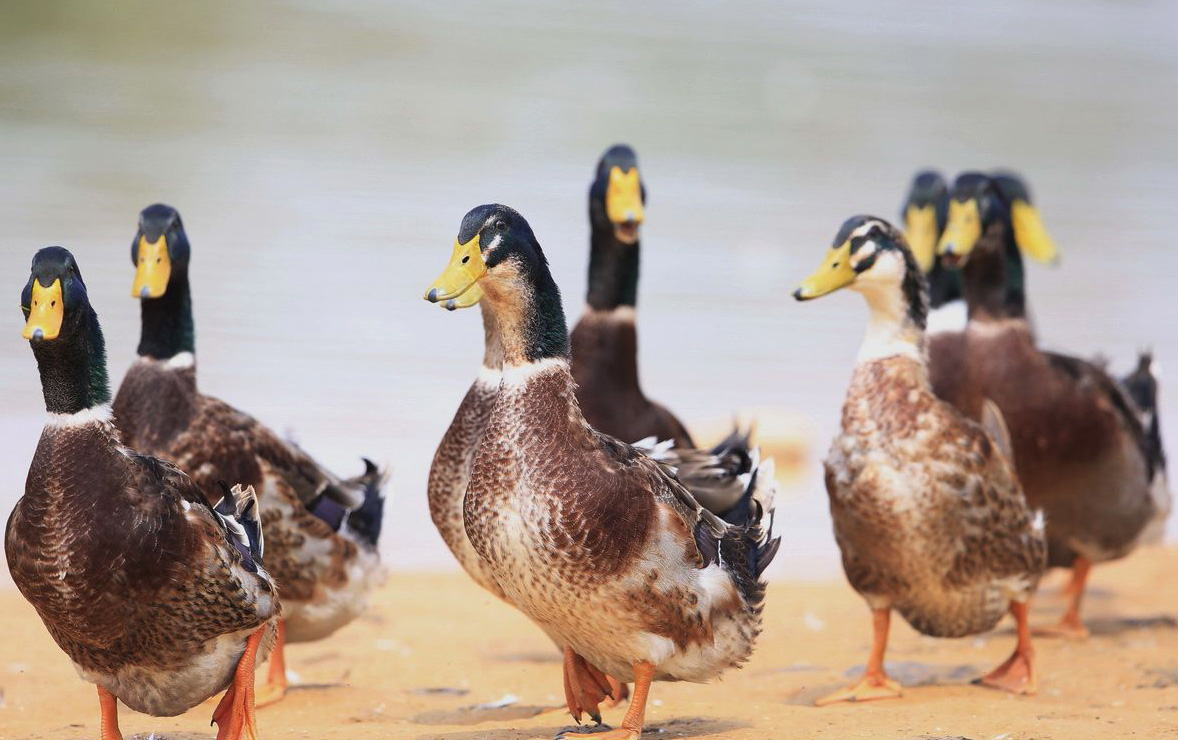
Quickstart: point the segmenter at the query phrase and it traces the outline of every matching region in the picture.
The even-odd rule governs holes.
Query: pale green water
[[[1030,295],[1040,333],[1048,345],[1082,354],[1104,353],[1125,369],[1137,348],[1151,344],[1165,365],[1178,356],[1174,207],[1178,194],[1178,51],[1178,5],[1165,2],[996,2],[950,9],[948,3],[576,3],[438,4],[416,8],[353,2],[60,3],[6,1],[0,8],[0,269],[10,305],[0,322],[0,513],[18,498],[44,415],[34,362],[20,335],[19,295],[34,250],[57,242],[75,251],[104,325],[115,383],[133,358],[139,327],[128,249],[139,209],[158,199],[180,207],[191,234],[201,385],[281,429],[293,428],[304,445],[344,473],[365,453],[395,466],[385,545],[398,567],[450,567],[451,560],[427,517],[423,488],[432,451],[480,362],[481,334],[476,314],[449,315],[421,301],[422,290],[444,264],[461,216],[479,202],[504,201],[525,213],[544,245],[574,321],[583,296],[587,241],[585,193],[597,158],[607,145],[624,140],[638,148],[649,193],[640,310],[643,374],[650,392],[689,420],[721,420],[732,410],[767,406],[809,418],[818,459],[831,435],[866,315],[852,294],[799,307],[787,295],[814,266],[843,218],[864,211],[893,218],[913,169],[1014,166],[1026,173],[1065,259],[1059,268],[1030,267]],[[784,544],[776,572],[825,578],[839,569],[817,468],[779,509]],[[1165,386],[1164,431],[1178,435],[1178,390]]]

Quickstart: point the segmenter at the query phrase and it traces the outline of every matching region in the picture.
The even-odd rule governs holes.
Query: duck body
[[[988,398],[1000,408],[1010,428],[1015,464],[1031,505],[1046,511],[1051,566],[1070,567],[1079,554],[1096,563],[1123,557],[1135,548],[1146,527],[1165,510],[1152,489],[1160,463],[1135,413],[1133,402],[1109,375],[1094,363],[1038,349],[1028,322],[1019,319],[971,321],[960,342],[961,370],[938,384],[938,394],[971,418],[980,418],[983,399]]]
[[[81,677],[106,689],[134,710],[157,716],[176,716],[228,687],[252,632],[278,618],[279,604],[273,580],[258,564],[240,555],[201,490],[181,472],[164,462],[134,453],[121,444],[107,417],[47,425],[38,445],[22,497],[7,523],[6,548],[10,572],[21,593],[33,604],[55,641],[74,663]]]
[[[596,433],[576,414],[572,382],[566,362],[554,361],[507,371],[476,458],[463,512],[469,539],[509,600],[550,633],[605,672],[624,681],[632,680],[635,660],[652,662],[656,679],[705,681],[747,659],[759,629],[763,588],[747,570],[735,576],[717,563],[702,565],[695,539],[715,537],[697,511],[689,494],[660,465],[613,438]],[[720,541],[724,563],[746,563],[737,534]]]
[[[268,567],[281,589],[287,642],[313,641],[326,637],[364,612],[369,591],[383,580],[383,573],[375,546],[351,526],[346,512],[352,496],[372,495],[363,486],[378,487],[380,475],[370,475],[367,480],[338,481],[302,452],[250,416],[197,390],[195,365],[191,356],[161,360],[141,356],[129,369],[113,405],[120,430],[130,444],[176,462],[205,491],[216,490],[218,481],[231,481],[254,487],[258,493],[262,526],[268,546]],[[316,506],[327,512],[325,516],[315,515]]]
[[[969,423],[933,394],[921,362],[903,356],[862,362],[854,371],[842,415],[842,425],[825,463],[827,487],[835,531],[848,581],[874,608],[893,607],[919,632],[937,637],[958,637],[988,631],[1007,613],[1011,600],[1026,601],[1038,581],[1044,551],[1043,530],[1036,528],[1011,467],[980,426]]]

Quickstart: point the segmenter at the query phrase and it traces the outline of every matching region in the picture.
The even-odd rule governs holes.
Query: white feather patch
[[[102,404],[70,414],[54,413],[49,413],[46,427],[56,429],[73,428],[96,423],[109,424],[113,418],[110,404]]]
[[[508,386],[516,386],[525,384],[537,375],[558,370],[568,371],[569,367],[567,360],[560,358],[546,358],[538,361],[512,365],[505,365],[502,374],[502,384]]]

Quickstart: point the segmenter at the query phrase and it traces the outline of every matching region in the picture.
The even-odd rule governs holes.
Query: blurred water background
[[[341,473],[353,472],[362,453],[394,466],[384,546],[395,568],[455,568],[428,518],[424,484],[433,450],[480,363],[482,334],[477,312],[448,314],[420,298],[447,258],[462,215],[474,205],[498,200],[520,209],[541,239],[574,322],[583,300],[588,237],[585,196],[599,154],[617,140],[637,147],[648,192],[639,311],[642,374],[648,391],[689,421],[717,431],[732,411],[757,411],[769,427],[797,426],[811,443],[808,465],[779,506],[778,526],[785,540],[774,574],[824,579],[840,572],[819,471],[865,324],[865,308],[853,293],[798,306],[788,294],[818,263],[842,220],[861,211],[894,218],[914,169],[1015,167],[1025,173],[1064,258],[1058,267],[1029,267],[1030,300],[1043,344],[1083,355],[1103,354],[1125,371],[1139,348],[1152,346],[1164,366],[1178,360],[1175,217],[1178,188],[1178,3],[1155,1],[807,2],[457,2],[396,5],[375,0],[169,3],[6,2],[0,5],[0,277],[9,307],[0,317],[0,513],[19,497],[45,414],[35,364],[21,332],[18,298],[36,248],[59,243],[75,251],[104,326],[114,387],[134,357],[140,326],[128,250],[140,208],[159,200],[180,208],[193,245],[192,276],[201,386],[285,431]],[[1178,387],[1163,386],[1163,432],[1178,436]]]

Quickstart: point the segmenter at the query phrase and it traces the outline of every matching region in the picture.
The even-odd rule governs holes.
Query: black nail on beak
[[[148,286],[144,286],[141,288],[140,295],[141,298],[150,298],[150,290]]]
[[[427,296],[427,300],[432,303],[437,303],[439,299],[438,298],[438,288],[431,288]]]
[[[32,338],[33,342],[38,342],[43,341],[44,337],[44,331],[39,328],[34,331]]]
[[[448,311],[455,311],[457,307],[455,302],[453,299],[446,302],[444,306]]]
[[[797,288],[792,294],[795,299],[799,301],[803,301],[804,299],[801,288]]]

